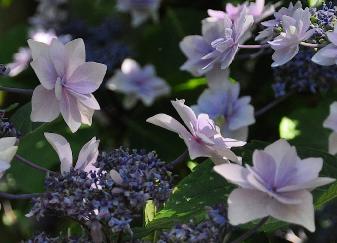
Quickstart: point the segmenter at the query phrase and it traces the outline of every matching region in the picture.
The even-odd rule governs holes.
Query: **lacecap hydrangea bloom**
[[[60,168],[62,174],[68,173],[73,167],[73,158],[72,151],[70,145],[64,137],[60,135],[52,133],[44,133],[45,137],[50,144],[56,152],[60,160],[61,165]],[[100,141],[94,137],[88,142],[84,145],[79,153],[77,162],[74,168],[75,170],[79,170],[89,172],[96,169],[93,165],[96,161],[99,153],[98,148]]]
[[[297,154],[295,147],[289,145],[286,140],[281,139],[266,147],[264,150],[255,150],[253,154],[253,166],[246,164],[246,167],[234,164],[226,164],[215,166],[214,170],[230,182],[235,184],[240,187],[231,192],[228,198],[228,214],[229,222],[233,225],[243,224],[253,220],[270,216],[283,221],[300,225],[306,228],[311,232],[315,231],[314,211],[313,198],[310,192],[317,187],[332,183],[335,179],[324,177],[318,177],[323,165],[323,158],[312,158],[300,159]]]
[[[215,69],[227,69],[232,62],[239,48],[239,45],[245,42],[248,38],[250,34],[250,29],[254,22],[252,15],[247,15],[247,11],[244,7],[235,21],[233,21],[225,14],[222,19],[218,19],[211,17],[202,21],[202,36],[198,35],[193,35],[185,37],[180,44],[180,48],[188,59],[180,69],[190,72],[193,76],[201,76]]]
[[[132,27],[136,27],[140,25],[146,21],[147,19],[151,18],[156,22],[158,21],[159,17],[158,18],[158,13],[160,5],[161,0],[118,0],[117,3],[117,9],[121,12],[128,12],[131,14],[132,20]]]
[[[200,157],[210,157],[214,163],[218,164],[226,162],[230,160],[234,162],[239,162],[239,158],[230,150],[233,147],[241,147],[247,143],[229,138],[225,138],[221,135],[219,127],[215,125],[214,121],[210,119],[208,114],[202,113],[197,116],[192,109],[184,104],[185,100],[178,100],[176,101],[172,101],[172,104],[188,129],[187,129],[175,119],[165,114],[158,114],[146,120],[148,122],[166,129],[176,133],[183,139],[188,148],[190,158],[193,159]]]
[[[337,27],[336,25],[333,32],[327,32],[327,37],[328,39],[331,43],[321,49],[312,57],[312,61],[317,64],[325,66],[337,65]]]
[[[125,108],[131,108],[135,106],[138,100],[140,100],[147,106],[151,106],[154,102],[157,97],[169,94],[170,92],[170,88],[168,84],[162,79],[156,76],[155,69],[153,65],[147,65],[142,69],[137,62],[131,59],[125,59],[120,70],[117,71],[114,77],[109,80],[106,85],[108,89],[126,94],[124,101]]]
[[[228,137],[246,142],[248,135],[248,126],[255,123],[254,111],[254,107],[250,104],[251,98],[246,96],[239,98],[240,87],[239,83],[232,84],[224,78],[221,84],[215,85],[216,82],[210,81],[211,86],[202,93],[198,99],[197,105],[191,107],[197,114],[204,113],[208,114],[215,122],[219,126],[221,133],[224,137]]]
[[[91,125],[94,111],[101,108],[92,93],[98,89],[102,82],[106,72],[106,66],[102,64],[93,62],[85,62],[85,47],[82,39],[76,39],[64,45],[57,39],[53,39],[50,45],[32,40],[27,40],[32,52],[33,61],[30,63],[41,83],[42,84],[35,88],[32,98],[32,107],[31,120],[35,122],[50,122],[57,118],[60,112],[72,132],[76,132],[82,124]]]
[[[297,9],[294,13],[292,17],[284,15],[281,22],[282,28],[282,32],[274,40],[269,42],[271,48],[275,51],[272,57],[273,61],[272,66],[273,67],[279,66],[284,64],[291,60],[299,51],[299,44],[303,41],[308,39],[315,33],[315,29],[309,29],[311,24],[310,18],[311,14],[308,8],[304,9]]]
[[[2,137],[4,138],[0,138],[0,178],[3,176],[4,172],[10,168],[10,163],[15,155],[17,151],[18,147],[16,146],[15,146],[17,139],[16,137]]]
[[[280,27],[281,27],[281,23],[283,16],[287,16],[292,17],[297,9],[301,9],[302,5],[300,1],[298,1],[294,6],[291,2],[288,7],[289,8],[283,7],[278,11],[274,13],[274,19],[262,22],[261,24],[266,28],[259,33],[255,39],[258,41],[266,41],[271,40],[275,37],[276,37]]]
[[[330,113],[326,120],[324,121],[323,126],[323,127],[332,129],[334,131],[330,134],[329,139],[329,143],[328,147],[329,153],[334,155],[337,154],[337,102],[333,102],[330,106]]]

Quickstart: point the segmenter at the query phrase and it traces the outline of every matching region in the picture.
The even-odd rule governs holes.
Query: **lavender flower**
[[[258,36],[254,40],[265,42],[273,39],[279,34],[281,26],[281,23],[283,16],[287,16],[292,17],[297,9],[302,9],[302,5],[300,1],[298,1],[294,6],[291,2],[288,7],[289,8],[282,7],[278,12],[274,13],[274,19],[262,22],[261,24],[265,27],[267,27],[267,28],[260,32]]]
[[[148,122],[166,129],[176,133],[183,139],[188,148],[190,158],[193,159],[200,157],[209,157],[217,164],[226,162],[228,159],[235,162],[239,162],[239,160],[235,154],[230,150],[233,147],[239,147],[245,145],[245,142],[239,141],[229,138],[225,138],[220,134],[220,130],[209,117],[209,115],[202,113],[196,116],[192,109],[184,104],[185,100],[179,100],[175,101],[172,101],[172,104],[180,116],[187,127],[188,130],[180,123],[172,117],[165,114],[159,114],[147,119]]]
[[[132,25],[133,27],[137,27],[147,20],[148,18],[152,18],[155,22],[157,22],[159,18],[158,16],[158,12],[160,5],[161,0],[118,0],[117,3],[117,9],[121,12],[130,12],[130,13],[132,17]]]
[[[210,88],[205,90],[201,95],[198,100],[197,105],[192,107],[192,108],[197,114],[204,113],[208,114],[215,122],[220,128],[222,136],[228,137],[242,141],[246,141],[248,136],[248,126],[255,123],[254,112],[253,106],[249,104],[251,99],[248,95],[239,99],[240,86],[237,82],[236,84],[228,84],[228,88],[218,89],[220,88],[214,89]]]
[[[215,166],[214,170],[229,181],[241,187],[230,193],[228,200],[229,207],[228,212],[229,222],[233,225],[243,224],[253,220],[270,216],[283,221],[300,225],[306,228],[310,231],[315,231],[314,212],[313,199],[310,191],[317,187],[332,183],[335,179],[323,177],[318,177],[319,173],[323,165],[323,160],[320,158],[308,158],[301,160],[298,156],[295,147],[290,146],[286,141],[281,139],[268,146],[263,150],[255,150],[253,156],[253,166],[246,165],[246,167],[234,164],[226,164]]]
[[[325,66],[336,65],[337,63],[337,27],[336,25],[333,32],[328,32],[327,35],[328,39],[331,43],[321,49],[312,57],[312,61],[317,64]]]
[[[240,16],[234,22],[225,14],[223,18],[219,20],[212,18],[208,18],[202,21],[202,36],[194,35],[185,37],[180,44],[181,49],[188,59],[180,69],[183,70],[188,71],[195,76],[201,76],[215,69],[227,69],[232,62],[239,48],[239,45],[245,42],[249,35],[249,31],[254,21],[252,16],[247,14],[245,7],[241,12]]]
[[[337,102],[333,102],[330,106],[330,113],[326,120],[324,122],[322,127],[329,128],[333,131],[330,135],[329,138],[329,144],[328,148],[329,152],[330,153],[334,155],[337,154]]]
[[[2,137],[4,138],[0,138],[0,178],[3,176],[4,172],[10,168],[10,163],[11,161],[14,157],[17,151],[18,147],[16,146],[15,145],[17,140],[16,137]]]
[[[170,92],[170,88],[165,81],[160,78],[156,76],[154,66],[152,65],[147,65],[142,69],[137,62],[131,59],[126,59],[123,63],[120,71],[117,71],[114,77],[111,78],[107,83],[107,88],[121,92],[127,95],[124,100],[124,106],[127,108],[131,108],[136,105],[139,98],[146,106],[151,106],[156,98],[160,96],[168,94]]]
[[[40,42],[28,40],[32,53],[33,60],[31,65],[40,80],[41,84],[35,88],[32,98],[32,110],[31,117],[32,121],[49,122],[57,118],[60,112],[72,132],[76,132],[82,123],[91,125],[94,111],[100,109],[99,105],[92,93],[98,89],[103,80],[106,70],[106,66],[102,64],[91,62],[85,62],[85,47],[82,39],[76,39],[64,45],[57,39],[53,39],[49,46]],[[49,100],[47,106],[45,100]]]
[[[272,57],[274,62],[273,61],[272,67],[280,66],[291,60],[299,51],[299,44],[303,41],[307,40],[314,34],[315,30],[311,29],[309,30],[311,24],[310,19],[311,14],[308,8],[304,9],[298,9],[294,12],[293,17],[285,16],[282,17],[282,27],[283,29],[280,35],[275,38],[274,40],[269,42],[271,46],[275,51]]]

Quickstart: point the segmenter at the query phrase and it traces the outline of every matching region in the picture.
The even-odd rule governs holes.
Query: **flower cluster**
[[[110,79],[107,83],[107,88],[114,91],[121,92],[126,94],[126,96],[123,103],[125,108],[129,109],[135,106],[139,99],[147,106],[151,106],[157,97],[169,94],[170,88],[166,82],[162,79],[156,76],[155,70],[153,65],[147,65],[142,69],[137,62],[131,59],[125,59],[122,65],[121,70],[116,72],[115,76]]]
[[[148,153],[134,150],[130,153],[128,149],[117,149],[107,153],[102,153],[95,163],[83,169],[79,168],[72,168],[68,171],[64,171],[62,174],[50,175],[46,178],[45,183],[46,191],[42,196],[34,200],[34,205],[30,213],[31,217],[33,214],[39,218],[49,213],[57,213],[57,215],[66,216],[70,217],[92,228],[95,222],[101,222],[101,226],[109,228],[113,233],[122,232],[132,233],[130,225],[134,219],[142,217],[142,211],[148,200],[152,199],[159,206],[167,199],[171,192],[172,177],[165,163],[160,161],[154,152]]]
[[[276,97],[283,96],[289,91],[294,90],[298,92],[309,92],[313,93],[320,92],[324,92],[328,90],[337,80],[336,75],[337,71],[337,67],[334,66],[330,67],[325,67],[317,64],[311,61],[314,51],[310,49],[303,49],[289,62],[282,66],[277,67],[273,68],[273,73],[275,81],[273,85],[274,92]]]
[[[314,8],[310,9],[312,15],[311,18],[312,26],[316,31],[314,41],[315,39],[314,43],[324,43],[326,39],[326,32],[328,31],[332,31],[337,21],[337,15],[336,17],[337,12],[335,7],[332,2],[327,3],[329,4],[323,3],[323,5],[318,9],[319,8]]]
[[[207,208],[208,214],[208,218],[204,221],[196,225],[192,220],[189,224],[181,224],[177,225],[168,232],[164,232],[160,235],[160,239],[157,243],[181,243],[186,242],[197,243],[208,242],[212,243],[221,242],[226,234],[229,227],[227,217],[227,213],[226,209],[224,205],[218,205],[211,208]]]

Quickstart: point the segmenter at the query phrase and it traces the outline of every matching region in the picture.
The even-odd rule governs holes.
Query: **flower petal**
[[[328,149],[330,154],[335,155],[337,154],[337,134],[336,132],[332,132],[329,137],[329,149]]]
[[[197,119],[195,114],[191,108],[184,104],[185,100],[178,100],[174,101],[171,101],[171,102],[174,107],[185,124],[192,133],[197,126]]]
[[[107,69],[107,66],[103,64],[92,62],[86,62],[79,66],[73,73],[66,84],[64,85],[68,88],[72,90],[82,94],[89,94],[97,90],[102,83]]]
[[[87,172],[89,171],[86,171],[86,167],[89,165],[91,165],[96,162],[97,158],[99,153],[98,148],[100,142],[98,139],[97,141],[95,137],[93,138],[83,146],[79,154],[77,162],[75,168],[77,170],[82,170]]]
[[[38,85],[35,89],[33,93],[32,100],[32,107],[31,120],[34,122],[50,122],[54,120],[58,117],[60,113],[59,102],[56,98],[55,96],[55,92],[53,90],[49,90],[45,89],[42,85]]]
[[[302,203],[295,205],[285,204],[281,203],[276,200],[271,200],[269,204],[265,205],[268,212],[271,216],[275,218],[283,221],[300,225],[306,228],[313,233],[315,231],[314,212],[313,199],[311,194],[307,191],[299,191],[296,198],[301,199]]]
[[[81,64],[85,63],[86,56],[85,51],[85,46],[83,41],[84,40],[80,38],[71,41],[66,44],[65,47],[66,52],[68,60],[67,59],[67,64],[68,64],[66,72],[67,72],[67,78],[69,78],[72,74]]]
[[[56,152],[59,158],[61,163],[61,168],[60,168],[62,175],[66,172],[70,172],[70,170],[72,167],[72,151],[70,145],[66,139],[60,135],[52,133],[44,133],[44,135],[47,140]]]
[[[247,169],[242,166],[235,164],[219,164],[221,165],[217,165],[213,168],[215,172],[216,172],[230,182],[247,189],[251,189],[252,188],[248,182],[247,181],[247,177],[249,173]]]
[[[66,92],[63,92],[63,94],[62,98],[60,102],[60,110],[63,117],[70,129],[73,133],[77,131],[81,125],[81,115],[77,99],[72,95]]]
[[[258,219],[268,216],[267,209],[267,205],[269,200],[269,196],[262,192],[256,190],[244,189],[236,189],[232,191],[228,198],[228,216],[230,224],[235,225],[242,224]]]

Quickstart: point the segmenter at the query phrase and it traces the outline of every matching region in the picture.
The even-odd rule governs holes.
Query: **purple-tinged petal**
[[[33,59],[36,59],[42,55],[43,56],[45,56],[48,52],[48,45],[44,43],[32,40],[32,39],[27,40],[29,47],[31,51],[31,54]]]
[[[323,123],[323,127],[332,129],[335,132],[337,132],[337,102],[333,102],[330,106],[330,113],[326,120]]]
[[[195,114],[191,108],[184,104],[185,102],[185,100],[178,100],[174,101],[171,101],[172,104],[183,121],[190,131],[191,132],[193,133],[197,127],[197,119]]]
[[[314,212],[313,199],[311,194],[307,191],[299,191],[295,197],[301,199],[302,203],[297,205],[284,204],[277,201],[278,200],[273,200],[267,205],[265,205],[269,215],[275,218],[286,222],[300,225],[306,228],[313,233],[315,231]]]
[[[44,133],[44,135],[47,140],[56,152],[60,160],[61,164],[60,168],[62,175],[66,172],[70,172],[70,170],[72,167],[72,151],[70,145],[67,140],[63,137],[57,134],[51,133]]]
[[[31,65],[43,87],[49,90],[53,89],[58,76],[51,60],[48,56],[40,56],[39,58],[35,59],[31,62]]]
[[[66,92],[63,92],[63,97],[61,101],[60,102],[60,110],[63,117],[70,129],[73,133],[77,131],[80,128],[81,124],[81,115],[79,110],[78,103],[77,99],[72,95]]]
[[[65,85],[67,88],[71,89],[76,92],[83,94],[89,94],[97,90],[102,83],[107,69],[106,65],[98,63],[92,62],[86,62],[79,66],[73,73],[66,84]]]
[[[277,192],[287,192],[303,190],[312,190],[318,187],[319,187],[335,182],[336,180],[332,178],[324,177],[320,177],[313,180],[305,182],[301,184],[295,185],[288,185],[284,187],[278,189]]]
[[[53,39],[50,46],[49,51],[50,58],[52,61],[52,62],[54,65],[56,72],[58,75],[58,77],[63,77],[63,76],[65,72],[65,68],[66,68],[68,64],[68,60],[66,58],[66,50],[64,45],[57,39]]]
[[[315,63],[324,66],[328,66],[335,65],[337,61],[337,46],[334,45],[334,44],[330,44],[317,51],[317,52],[312,58],[311,60]]]
[[[285,154],[288,153],[288,152],[291,148],[290,144],[285,140],[284,139],[280,139],[275,142],[267,146],[264,150],[266,152],[273,157],[277,165],[279,165],[283,159]]]
[[[32,107],[31,120],[34,122],[50,122],[54,120],[59,116],[60,112],[59,103],[56,97],[55,98],[55,93],[53,90],[49,90],[45,89],[42,85],[38,85],[35,89],[32,96]]]
[[[252,189],[252,187],[247,181],[247,177],[249,173],[249,171],[245,168],[239,165],[235,164],[222,164],[214,166],[214,171],[223,177],[230,182],[239,186],[243,188],[250,189]]]
[[[268,216],[267,207],[269,200],[269,196],[265,193],[254,190],[248,189],[236,189],[232,191],[228,198],[228,216],[230,224],[234,225],[243,224],[249,222],[253,220],[260,219]]]
[[[85,51],[85,46],[83,40],[84,39],[76,39],[69,42],[65,45],[65,48],[68,60],[67,61],[68,64],[66,72],[67,72],[67,78],[69,78],[72,74],[81,64],[85,63],[86,56]]]
[[[262,178],[266,184],[271,185],[274,183],[274,178],[276,174],[276,164],[272,156],[265,152],[260,150],[255,150],[253,154],[253,159],[254,169]]]

